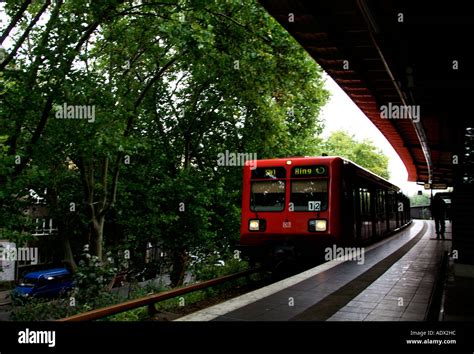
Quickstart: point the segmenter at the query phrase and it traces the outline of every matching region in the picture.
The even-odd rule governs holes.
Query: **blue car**
[[[64,268],[56,268],[54,269],[44,270],[27,273],[20,282],[18,286],[13,291],[13,297],[16,298],[45,297],[57,297],[74,288],[74,286],[71,272]]]

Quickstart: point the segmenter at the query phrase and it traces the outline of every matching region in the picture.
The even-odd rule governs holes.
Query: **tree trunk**
[[[67,233],[60,234],[62,244],[64,261],[70,268],[74,273],[77,269],[77,265],[74,259],[74,257],[71,246],[69,236]]]
[[[103,238],[104,224],[105,220],[105,216],[99,216],[98,218],[94,217],[92,221],[91,244],[91,254],[97,256],[101,262],[102,260]]]
[[[173,251],[172,260],[173,265],[170,276],[171,284],[174,287],[183,285],[184,280],[187,263],[188,257],[186,253],[183,249]]]
[[[58,231],[58,237],[61,243],[62,250],[63,256],[63,260],[69,267],[73,271],[77,271],[77,265],[75,261],[71,246],[68,232],[70,228],[66,224],[60,217],[56,217],[54,221],[56,223]],[[47,197],[48,197],[48,201],[53,209],[57,211],[58,209],[58,203],[59,199],[56,187],[51,187],[48,192]]]

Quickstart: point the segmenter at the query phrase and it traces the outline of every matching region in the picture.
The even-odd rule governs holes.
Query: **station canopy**
[[[265,9],[288,31],[339,85],[391,143],[407,168],[409,181],[452,186],[457,166],[465,159],[473,158],[465,142],[474,137],[471,103],[474,99],[473,70],[474,60],[471,48],[474,16],[468,1],[441,2],[404,0],[358,0],[259,0]]]

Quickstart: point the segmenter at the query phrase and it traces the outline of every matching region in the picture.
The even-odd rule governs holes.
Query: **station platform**
[[[304,272],[252,292],[177,319],[177,321],[423,321],[427,319],[429,308],[444,254],[451,249],[451,234],[450,223],[447,223],[446,240],[435,240],[434,221],[414,220],[410,225],[388,238],[363,249],[363,258],[348,260],[334,259]]]

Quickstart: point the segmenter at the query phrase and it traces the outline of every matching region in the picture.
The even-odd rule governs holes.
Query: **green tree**
[[[388,180],[390,176],[388,168],[388,158],[382,151],[382,150],[374,146],[371,140],[366,139],[359,141],[352,135],[344,131],[335,131],[325,140],[319,145],[318,154],[326,154],[329,156],[340,156],[350,160],[378,175]]]
[[[427,194],[417,195],[419,194],[415,194],[411,196],[410,197],[410,205],[413,206],[421,206],[430,205],[430,196]]]
[[[322,130],[319,113],[329,94],[323,89],[320,68],[301,47],[255,0],[215,2],[195,0],[167,0],[159,2],[139,2],[114,0],[94,2],[80,0],[33,2],[17,0],[4,5],[11,21],[3,31],[14,43],[0,63],[1,82],[0,133],[1,152],[0,179],[2,186],[0,213],[6,222],[0,226],[12,234],[29,230],[19,203],[27,204],[28,189],[47,190],[46,196],[52,215],[59,221],[58,230],[65,258],[73,265],[79,244],[90,243],[92,254],[102,260],[104,248],[130,250],[134,261],[139,265],[147,243],[160,243],[170,249],[173,262],[173,282],[179,285],[191,256],[230,251],[238,238],[241,167],[217,165],[217,156],[224,151],[254,153],[260,158],[314,154],[317,150],[317,136]],[[94,107],[95,119],[59,119],[58,113],[64,105]],[[45,22],[35,20],[43,15]]]

